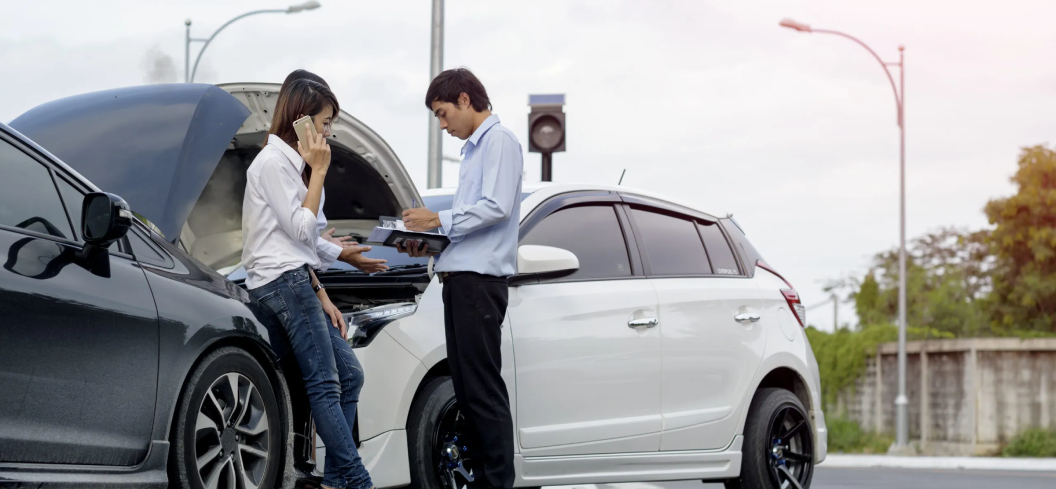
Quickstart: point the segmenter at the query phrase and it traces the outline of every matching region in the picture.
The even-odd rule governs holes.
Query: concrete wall
[[[1019,432],[1030,427],[1056,427],[1056,338],[1022,340],[1006,338],[981,338],[908,342],[907,347],[907,389],[910,438],[919,442],[923,453],[945,455],[992,454]],[[868,359],[866,369],[853,388],[841,393],[836,409],[866,429],[892,434],[895,429],[895,398],[897,394],[897,343],[880,345],[877,355]]]

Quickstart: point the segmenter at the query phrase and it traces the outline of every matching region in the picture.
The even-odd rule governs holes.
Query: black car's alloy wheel
[[[254,358],[243,350],[235,348],[221,348],[205,357],[192,375],[180,403],[173,445],[175,475],[183,487],[197,489],[270,489],[274,486],[282,451],[280,445],[282,425],[277,401],[268,376]]]
[[[199,408],[195,429],[195,452],[198,471],[206,489],[217,489],[223,487],[255,488],[260,487],[268,461],[269,441],[270,436],[267,416],[258,389],[247,377],[236,373],[229,373],[213,382]],[[243,484],[235,484],[240,479]]]
[[[744,432],[744,440],[742,448],[742,465],[740,478],[725,482],[728,489],[808,489],[812,480],[814,452],[813,428],[806,410],[799,399],[792,393],[784,389],[766,388],[757,392],[750,409]]]

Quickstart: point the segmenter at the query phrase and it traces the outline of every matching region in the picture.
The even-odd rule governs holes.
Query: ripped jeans
[[[316,294],[312,289],[308,266],[284,272],[278,279],[250,291],[251,295],[276,315],[285,330],[302,373],[317,431],[326,447],[323,485],[334,489],[370,489],[374,486],[360,458],[352,435],[359,395],[364,381],[362,368],[350,346],[324,312]]]

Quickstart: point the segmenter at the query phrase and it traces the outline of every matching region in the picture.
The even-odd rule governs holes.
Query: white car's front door
[[[629,250],[616,209],[607,204],[563,208],[552,213],[529,230],[520,243],[551,246],[573,251],[581,262],[577,273],[559,281],[530,284],[511,288],[509,310],[514,346],[517,407],[517,435],[524,457],[658,451],[663,422],[660,415],[661,339],[656,323],[657,303],[655,291],[639,270],[632,270],[632,263],[638,263],[636,251]]]
[[[766,304],[758,287],[741,273],[741,269],[719,225],[715,223],[663,214],[644,209],[633,209],[629,211],[641,238],[642,257],[658,297],[661,325],[663,370],[661,411],[664,425],[661,447],[664,451],[715,449],[726,447],[733,439],[742,409],[764,349],[765,337],[759,319]]]

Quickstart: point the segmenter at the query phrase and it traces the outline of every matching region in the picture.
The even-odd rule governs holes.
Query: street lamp
[[[285,9],[276,9],[252,11],[238,16],[230,20],[219,28],[208,39],[195,39],[190,37],[190,33],[191,19],[185,20],[186,31],[185,54],[185,82],[193,82],[197,67],[202,55],[210,43],[224,28],[238,20],[252,15],[270,13],[282,13],[291,14],[303,11],[316,9],[321,6],[319,2],[314,0],[310,0],[303,3],[291,6]],[[205,44],[199,52],[192,71],[189,66],[189,55],[191,42],[204,42]]]
[[[830,30],[812,28],[808,25],[786,18],[780,22],[780,26],[808,33],[834,34],[852,40],[866,49],[883,67],[894,92],[897,109],[897,122],[900,129],[900,234],[899,267],[898,320],[899,335],[898,340],[898,395],[896,399],[896,446],[905,447],[908,442],[908,422],[907,415],[908,399],[906,395],[906,259],[905,232],[905,138],[904,115],[904,46],[899,46],[900,58],[898,62],[884,62],[874,51],[861,41],[847,34]],[[888,66],[897,66],[900,71],[900,80],[897,88]]]

